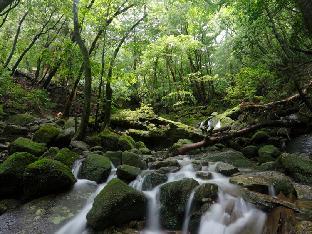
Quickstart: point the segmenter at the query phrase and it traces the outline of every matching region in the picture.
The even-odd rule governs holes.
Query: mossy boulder
[[[297,182],[312,185],[312,162],[311,158],[307,155],[294,154],[290,154],[284,153],[277,159],[276,164],[281,170],[291,177]]]
[[[296,191],[292,182],[290,178],[281,173],[273,171],[267,171],[263,172],[259,172],[251,173],[240,175],[230,178],[230,182],[239,185],[252,191],[264,194],[270,194],[274,188],[276,194],[282,193],[286,196],[296,197]]]
[[[144,179],[142,185],[142,191],[151,190],[157,186],[161,184],[166,182],[168,178],[167,175],[156,172],[152,172],[148,174],[144,177]]]
[[[112,226],[120,226],[128,223],[135,220],[144,220],[146,216],[147,199],[145,197],[143,193],[136,190],[128,185],[122,181],[118,179],[111,180],[97,196],[94,201],[92,208],[87,215],[87,224],[95,230],[100,231]]]
[[[122,164],[122,151],[108,151],[103,155],[106,157],[110,159],[114,165],[116,167]]]
[[[72,168],[72,167],[74,163],[79,157],[80,156],[76,153],[72,151],[67,148],[62,148],[64,149],[59,150],[57,154],[55,155],[54,160],[60,161],[61,162],[70,168]]]
[[[47,149],[45,144],[35,142],[27,138],[20,137],[10,144],[10,148],[9,150],[11,154],[17,152],[27,152],[32,154],[36,156],[41,156],[46,150]]]
[[[105,182],[109,175],[111,171],[111,162],[107,157],[100,155],[92,153],[87,156],[87,157],[82,163],[82,164],[78,177],[82,179],[86,179],[90,180],[95,181],[99,183]]]
[[[222,162],[218,162],[216,166],[216,172],[221,173],[223,175],[228,176],[232,176],[234,174],[239,172],[238,168],[233,166],[233,165],[226,163]]]
[[[140,141],[136,141],[138,142],[135,142],[135,147],[139,149],[142,148],[147,148],[144,142]]]
[[[3,197],[19,197],[21,194],[23,190],[22,189],[23,175],[26,167],[37,160],[38,159],[29,153],[23,152],[17,152],[8,157],[0,166],[0,198]]]
[[[258,153],[258,161],[261,163],[269,162],[270,161],[274,161],[281,153],[279,149],[273,145],[266,145],[259,148]]]
[[[269,135],[266,131],[262,130],[260,130],[255,133],[254,134],[251,139],[252,141],[253,142],[257,144],[263,143],[267,141],[268,140],[270,136]]]
[[[59,128],[51,124],[46,124],[44,125],[43,125],[34,133],[33,140],[36,142],[50,144],[55,140],[60,133],[61,131]]]
[[[240,168],[246,168],[255,166],[254,162],[253,162],[245,157],[244,156],[241,152],[230,149],[226,149],[222,151],[210,152],[206,153],[202,159],[202,160],[210,162],[223,162],[228,163],[236,167]]]
[[[43,158],[47,158],[54,159],[57,154],[60,150],[58,147],[51,147],[40,157]]]
[[[71,141],[75,134],[75,128],[69,128],[61,130],[61,131],[56,138],[53,143],[55,145],[62,148],[63,147],[68,147],[70,145]]]
[[[150,164],[150,168],[153,169],[159,169],[165,167],[176,167],[180,168],[180,166],[179,162],[175,159],[169,159],[171,158],[161,161],[157,161]]]
[[[147,167],[147,166],[146,162],[141,159],[140,155],[130,152],[125,151],[125,152],[122,153],[122,164],[126,164],[132,166],[137,167],[141,169],[146,169]]]
[[[258,156],[258,147],[254,145],[249,145],[245,147],[244,147],[241,152],[243,153],[245,157],[250,158],[254,158]]]
[[[25,126],[33,122],[36,118],[30,114],[26,113],[24,114],[19,114],[13,115],[8,118],[8,123],[14,124],[22,126]]]
[[[46,195],[51,194],[62,192],[69,190],[74,184],[76,180],[70,169],[62,163],[51,159],[42,159],[28,165],[24,173],[23,180],[23,188],[26,199],[34,198]]]
[[[199,185],[198,182],[193,179],[183,179],[183,180],[171,182],[163,185],[160,188],[160,220],[163,227],[169,230],[181,230],[186,211],[185,210],[186,205],[192,191]]]
[[[141,173],[141,169],[139,168],[127,165],[121,165],[117,167],[117,177],[123,181],[127,183],[129,183],[134,180],[135,180],[137,176]]]
[[[105,150],[114,151],[122,150],[121,151],[129,150],[135,147],[135,141],[130,136],[124,135],[121,136],[113,132],[106,130],[95,136],[94,136],[101,145]]]

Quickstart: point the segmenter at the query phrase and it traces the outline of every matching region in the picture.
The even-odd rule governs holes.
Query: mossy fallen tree
[[[247,135],[256,131],[257,130],[268,127],[274,127],[272,128],[279,127],[277,128],[283,127],[292,128],[305,126],[305,124],[304,123],[297,120],[270,120],[272,121],[268,121],[261,123],[249,126],[235,131],[231,130],[227,131],[222,131],[218,130],[218,131],[212,133],[212,135],[208,136],[203,140],[199,142],[183,145],[182,147],[178,148],[176,152],[175,153],[180,155],[184,155],[190,151],[196,149],[218,143],[227,141],[236,137],[241,137]]]

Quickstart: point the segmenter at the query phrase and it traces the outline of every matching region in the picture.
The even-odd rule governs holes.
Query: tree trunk
[[[83,68],[85,76],[84,98],[84,107],[81,119],[81,122],[77,132],[75,136],[75,139],[80,140],[84,139],[86,135],[91,109],[91,96],[92,74],[91,67],[88,50],[81,37],[79,29],[78,8],[79,0],[73,0],[73,4],[74,26],[74,38],[76,41],[79,47],[83,57],[84,64]]]
[[[310,0],[296,0],[297,3],[303,15],[304,20],[305,24],[306,27],[310,35],[312,35],[312,1]]]

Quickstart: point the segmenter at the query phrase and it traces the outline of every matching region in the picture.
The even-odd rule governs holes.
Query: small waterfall
[[[194,189],[189,198],[187,203],[185,215],[184,221],[183,223],[182,234],[187,234],[188,232],[188,228],[190,220],[191,214],[192,203],[194,198],[195,193],[195,189]]]
[[[80,159],[75,161],[73,166],[72,168],[72,172],[76,179],[78,178],[78,174],[80,170],[82,163],[84,159]]]
[[[270,185],[268,188],[269,194],[270,196],[275,197],[276,197],[276,191],[274,187],[274,185]]]
[[[117,170],[112,164],[112,169],[110,174],[106,182],[102,184],[101,183],[93,194],[91,194],[82,210],[72,219],[67,223],[59,230],[55,233],[58,234],[75,234],[86,233],[86,227],[87,223],[86,216],[87,214],[91,209],[95,198],[107,184],[109,181],[116,177],[116,170]],[[87,180],[81,180],[79,178],[76,184],[87,183],[95,183],[95,182]],[[78,168],[77,170],[79,171],[78,165],[76,168]]]

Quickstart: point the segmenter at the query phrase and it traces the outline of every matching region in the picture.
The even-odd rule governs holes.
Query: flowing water
[[[204,180],[197,177],[190,158],[184,158],[178,161],[182,168],[177,172],[168,174],[168,179],[166,183],[180,180],[186,178],[191,178],[196,180],[199,184],[208,183],[213,183],[219,186],[218,201],[210,207],[210,209],[202,216],[199,229],[199,234],[238,234],[251,233],[256,234],[261,233],[266,219],[266,215],[262,211],[258,210],[238,196],[238,187],[229,182],[229,178],[223,176],[215,172],[215,165],[201,168],[203,171],[212,173],[213,177],[209,180]],[[84,206],[77,215],[64,225],[60,230],[55,233],[59,234],[73,234],[88,233],[86,226],[86,215],[92,207],[93,201],[96,196],[112,178],[116,177],[116,170],[114,167],[106,183],[99,185],[95,192],[91,195]],[[141,233],[144,234],[163,234],[166,232],[161,227],[159,214],[160,206],[159,195],[161,184],[150,191],[143,191],[148,200],[148,209],[146,227]],[[182,234],[187,234],[191,215],[192,204],[196,187],[190,195],[185,208],[185,218],[184,218]],[[145,175],[150,171],[145,171],[134,181],[129,185],[142,192],[142,187]],[[74,189],[82,187],[86,184],[95,182],[78,179]],[[77,177],[82,161],[77,161],[73,169],[73,173]]]

